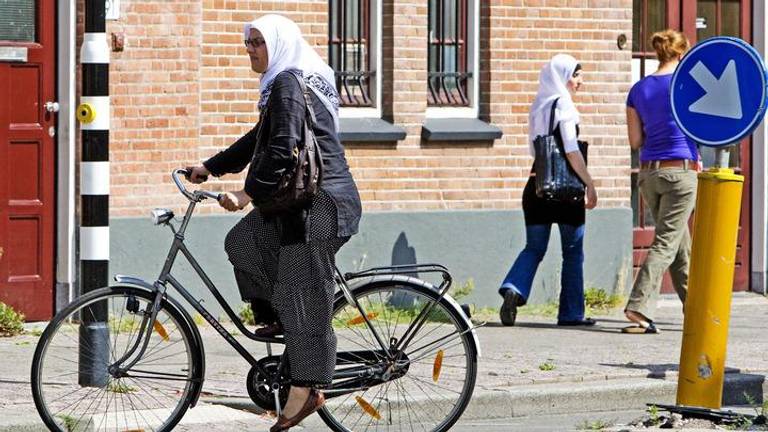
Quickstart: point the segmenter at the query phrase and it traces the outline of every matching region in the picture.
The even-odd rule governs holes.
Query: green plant
[[[551,371],[555,369],[556,367],[552,359],[548,359],[547,361],[539,365],[538,368],[542,371]]]
[[[203,316],[201,314],[197,313],[193,316],[193,320],[198,327],[200,327],[205,326],[207,322]]]
[[[238,315],[243,324],[252,326],[255,325],[255,320],[253,312],[250,304],[243,304],[240,309]]]
[[[585,303],[588,308],[596,310],[604,310],[611,309],[622,303],[622,297],[616,294],[609,294],[601,288],[588,288],[585,292]]]
[[[10,337],[18,335],[23,332],[24,315],[17,312],[11,307],[0,301],[0,336],[5,337]]]
[[[135,393],[137,389],[119,381],[111,381],[107,386],[107,391],[120,394]]]
[[[658,424],[662,421],[661,420],[659,416],[659,410],[658,406],[654,405],[650,405],[647,409],[649,416],[649,417],[651,424],[649,425],[653,426],[660,425]]]
[[[139,328],[141,323],[136,317],[132,317],[123,317],[119,318],[113,317],[109,317],[108,321],[108,325],[110,332],[114,334],[125,333],[132,333],[136,332]]]
[[[747,405],[749,405],[755,412],[757,416],[761,416],[764,418],[768,416],[768,400],[763,401],[762,403],[758,403],[754,397],[745,391],[742,394]]]
[[[518,309],[518,316],[522,315],[531,316],[538,316],[553,317],[557,315],[559,307],[559,303],[555,302],[541,304],[527,305]]]
[[[586,420],[582,421],[578,426],[577,424],[577,430],[600,431],[613,426],[614,422],[606,420],[601,419],[592,421]]]
[[[25,334],[36,337],[42,336],[43,330],[38,328],[36,328],[25,332]]]
[[[62,414],[55,415],[60,419],[63,424],[64,428],[68,431],[74,431],[78,423],[79,423],[75,418],[68,415]]]
[[[475,284],[473,278],[469,278],[463,283],[459,286],[452,290],[451,295],[457,301],[461,299],[466,297],[472,293],[475,287]]]

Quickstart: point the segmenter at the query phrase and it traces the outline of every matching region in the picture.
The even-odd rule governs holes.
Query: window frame
[[[367,52],[370,71],[372,74],[370,81],[369,95],[373,102],[372,106],[339,106],[339,116],[342,118],[369,118],[373,117],[380,118],[382,114],[381,102],[382,98],[381,72],[382,68],[382,28],[381,24],[382,18],[382,0],[369,0],[369,31],[368,52]],[[331,35],[332,30],[330,23],[334,21],[331,16],[331,0],[329,0],[328,5],[329,26],[328,33],[328,56],[330,64],[331,48]],[[338,89],[341,94],[344,89]]]
[[[480,27],[480,0],[467,0],[467,39],[466,43],[467,55],[467,71],[469,74],[467,81],[467,96],[469,100],[468,106],[459,107],[455,106],[427,106],[425,116],[428,118],[477,118],[479,114],[479,60],[480,56],[479,49]],[[430,30],[428,26],[427,32],[429,37]],[[429,89],[427,86],[426,91],[428,96]],[[429,41],[427,48],[429,51]]]

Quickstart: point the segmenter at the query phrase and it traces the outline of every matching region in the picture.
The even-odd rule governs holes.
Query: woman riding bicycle
[[[334,283],[335,253],[357,231],[361,212],[360,198],[345,157],[344,149],[338,138],[338,95],[333,71],[305,41],[298,26],[292,20],[276,15],[266,15],[244,25],[245,43],[252,70],[260,74],[259,124],[228,148],[191,170],[190,181],[201,184],[209,174],[216,176],[240,172],[250,163],[243,189],[224,193],[218,204],[229,211],[242,210],[250,201],[256,205],[268,201],[283,173],[292,169],[294,151],[303,138],[305,115],[305,99],[297,77],[307,85],[316,119],[313,130],[321,152],[323,165],[321,188],[309,207],[279,214],[264,214],[256,207],[249,213],[226,235],[225,249],[234,267],[238,286],[244,299],[251,300],[257,321],[268,325],[257,331],[262,337],[284,333],[292,383],[287,404],[271,431],[287,430],[322,406],[325,399],[319,390],[330,383],[334,369],[337,343],[331,324]],[[265,128],[258,143],[258,129]]]

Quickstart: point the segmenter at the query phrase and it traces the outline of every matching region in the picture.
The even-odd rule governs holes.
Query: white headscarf
[[[301,71],[306,83],[322,101],[332,115],[338,132],[338,112],[339,98],[335,85],[335,75],[333,69],[329,67],[303,37],[300,29],[296,23],[282,15],[271,14],[264,15],[244,25],[244,37],[249,40],[252,27],[260,31],[265,41],[268,54],[268,65],[260,80],[260,94],[259,109],[263,109],[266,105],[271,91],[272,84],[279,73],[288,70],[296,70]]]
[[[533,142],[538,135],[548,135],[551,107],[555,99],[559,98],[555,114],[554,125],[560,122],[571,121],[575,123],[579,123],[579,113],[574,104],[567,87],[567,83],[574,73],[578,64],[574,57],[564,54],[557,54],[540,71],[538,91],[529,113],[529,146],[533,156]]]

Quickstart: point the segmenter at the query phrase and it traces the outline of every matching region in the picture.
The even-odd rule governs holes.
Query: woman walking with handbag
[[[531,155],[535,156],[534,141],[552,133],[566,155],[569,165],[585,185],[585,197],[574,201],[555,200],[537,196],[534,168],[523,192],[523,207],[526,229],[526,244],[507,274],[498,291],[504,300],[500,312],[501,323],[508,326],[514,325],[518,307],[527,303],[536,271],[547,250],[552,224],[558,224],[560,232],[563,258],[562,265],[558,325],[565,326],[590,326],[595,324],[594,319],[584,317],[583,248],[585,209],[593,209],[597,203],[597,193],[577,141],[579,114],[571,98],[579,89],[583,81],[581,67],[572,56],[560,54],[553,57],[540,71],[539,88],[529,114],[529,143]],[[550,121],[554,126],[554,130],[550,131]]]
[[[261,117],[257,126],[228,148],[191,170],[190,180],[199,184],[210,174],[217,176],[241,171],[250,164],[243,189],[225,193],[218,204],[230,211],[242,210],[250,201],[258,207],[246,215],[226,236],[225,249],[235,269],[238,286],[244,299],[252,302],[257,321],[268,325],[256,331],[262,336],[284,334],[290,367],[291,387],[288,400],[271,432],[287,430],[320,408],[325,401],[320,389],[330,384],[336,361],[336,339],[331,325],[332,305],[335,290],[334,271],[336,251],[357,231],[361,212],[360,198],[346,161],[343,147],[338,138],[338,95],[333,71],[304,40],[298,27],[293,21],[279,15],[266,15],[245,25],[245,43],[253,71],[261,74],[259,108]],[[315,137],[322,157],[322,182],[318,192],[308,204],[298,203],[291,209],[274,210],[276,195],[296,170],[296,160],[302,147]],[[305,131],[305,120],[310,126]]]
[[[625,311],[626,317],[636,325],[623,328],[622,332],[648,334],[659,333],[653,321],[656,298],[660,290],[664,272],[669,268],[674,288],[683,304],[687,295],[688,274],[691,240],[688,228],[688,221],[695,205],[697,182],[698,151],[695,143],[685,136],[674,120],[670,100],[671,82],[672,76],[681,58],[689,47],[689,42],[682,33],[672,30],[666,30],[652,34],[651,40],[660,64],[657,71],[636,83],[630,91],[627,101],[627,115],[628,135],[631,148],[640,150],[640,170],[638,181],[644,201],[651,211],[655,224],[654,240],[637,275]]]

